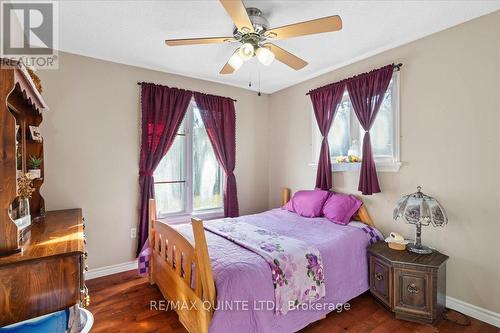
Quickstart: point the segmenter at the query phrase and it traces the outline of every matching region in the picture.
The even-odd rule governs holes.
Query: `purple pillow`
[[[283,206],[283,210],[284,209],[294,212],[301,216],[308,217],[317,217],[321,216],[322,208],[330,193],[329,191],[317,190],[304,190],[302,191],[297,191],[289,202]]]
[[[352,217],[358,210],[362,203],[360,200],[353,195],[349,194],[345,194],[332,192],[330,196],[326,201],[323,207],[322,212],[324,216],[333,222],[338,224],[347,225],[350,221]]]

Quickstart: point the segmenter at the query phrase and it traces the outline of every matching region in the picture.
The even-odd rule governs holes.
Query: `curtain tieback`
[[[153,175],[153,171],[140,171],[139,174],[141,176],[147,176],[152,177]]]

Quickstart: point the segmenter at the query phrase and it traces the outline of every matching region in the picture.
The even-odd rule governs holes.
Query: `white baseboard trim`
[[[490,324],[497,327],[500,327],[500,314],[465,302],[448,296],[446,298],[446,307],[458,311],[471,317],[482,321]]]
[[[105,276],[123,272],[131,270],[138,269],[138,261],[136,260],[131,261],[119,264],[113,265],[92,269],[85,273],[85,280],[88,280]]]
[[[446,307],[450,308],[465,314],[473,318],[477,319],[500,328],[500,314],[471,304],[454,298],[447,295],[446,300]],[[114,274],[131,270],[138,269],[138,263],[136,259],[128,262],[92,269],[85,273],[85,279],[88,280],[96,278]]]

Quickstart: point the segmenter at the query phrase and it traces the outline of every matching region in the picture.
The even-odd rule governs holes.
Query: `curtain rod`
[[[397,63],[399,64],[394,64],[393,67],[394,67],[394,71],[400,71],[402,66],[404,65],[401,63]],[[306,95],[310,95],[309,91],[308,93],[307,91]]]
[[[142,85],[144,83],[148,83],[146,82],[137,82],[137,85]],[[235,99],[230,98],[233,102],[237,102],[237,100]],[[222,96],[221,96],[219,97],[224,97]]]

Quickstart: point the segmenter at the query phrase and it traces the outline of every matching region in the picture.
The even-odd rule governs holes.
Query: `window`
[[[390,82],[382,104],[370,132],[372,147],[373,152],[378,171],[398,171],[401,164],[399,154],[399,72],[395,72]],[[361,164],[351,157],[354,156],[362,158],[362,147],[364,134],[364,130],[359,123],[351,104],[347,90],[346,90],[336,115],[328,136],[333,171],[359,170]],[[313,113],[313,161],[312,165],[317,165],[318,156],[321,144],[321,135],[318,128]]]
[[[211,215],[215,217],[221,216],[223,205],[222,192],[223,171],[218,162],[207,134],[198,108],[193,100],[190,105],[172,146],[159,164],[154,173],[155,182],[154,186],[158,217],[180,217],[179,221],[189,215],[193,214],[205,216]]]

